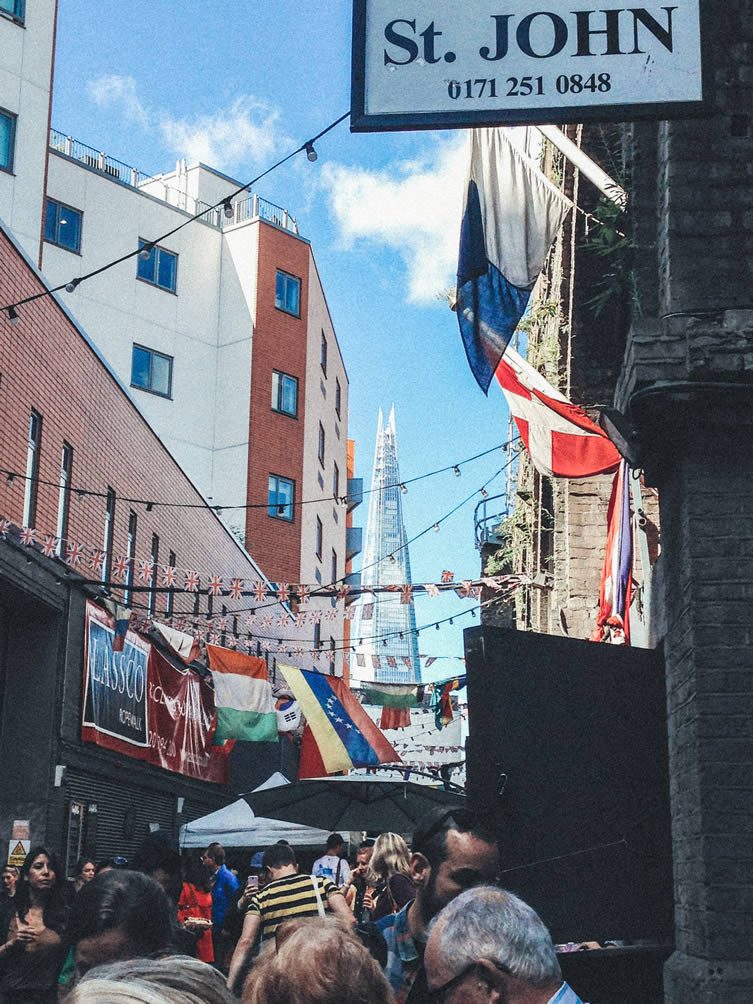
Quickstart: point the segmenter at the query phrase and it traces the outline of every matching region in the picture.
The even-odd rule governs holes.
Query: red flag
[[[616,448],[606,435],[586,414],[583,410],[570,402],[509,346],[497,369],[496,374],[523,441],[537,470],[547,476],[570,478],[582,478],[613,471],[618,467],[621,458]]]
[[[605,556],[601,579],[600,600],[597,622],[589,640],[598,642],[608,641],[614,644],[630,644],[630,606],[632,595],[632,530],[629,480],[631,473],[626,461],[622,461],[614,480],[608,511],[608,529]]]
[[[381,729],[396,729],[408,727],[411,723],[410,712],[410,708],[393,708],[384,706],[381,713],[380,726]]]

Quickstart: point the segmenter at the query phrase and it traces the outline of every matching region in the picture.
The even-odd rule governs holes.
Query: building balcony
[[[347,511],[350,512],[362,503],[363,499],[363,478],[349,478],[347,484]]]
[[[357,554],[361,553],[363,544],[363,531],[361,527],[346,527],[346,561],[351,561]]]
[[[248,221],[262,220],[296,235],[300,233],[295,218],[285,209],[265,200],[254,194],[235,200],[231,203],[233,214],[229,218],[225,216],[224,207],[214,208],[161,177],[150,176],[141,171],[56,130],[50,129],[50,149],[88,167],[121,184],[157,199],[192,216],[203,213],[202,220],[220,231]],[[179,175],[173,174],[168,176],[171,181],[176,181]]]

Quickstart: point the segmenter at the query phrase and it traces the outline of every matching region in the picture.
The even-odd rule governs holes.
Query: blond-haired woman
[[[371,899],[371,914],[371,920],[376,921],[393,913],[397,913],[409,902],[415,898],[416,892],[410,873],[410,851],[406,842],[399,834],[389,832],[380,835],[376,840],[370,863],[370,870],[377,886],[377,891]]]

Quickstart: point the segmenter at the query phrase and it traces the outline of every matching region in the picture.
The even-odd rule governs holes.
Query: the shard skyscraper
[[[373,585],[402,585],[411,583],[410,562],[403,519],[394,407],[385,426],[380,408],[361,578],[362,587]],[[372,679],[382,682],[411,683],[420,682],[421,678],[414,603],[402,603],[401,590],[393,592],[362,593],[356,608],[352,637],[356,650],[355,676],[362,679]]]

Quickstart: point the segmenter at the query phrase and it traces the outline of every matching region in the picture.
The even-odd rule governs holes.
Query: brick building
[[[753,741],[753,664],[749,613],[753,576],[753,381],[753,302],[750,295],[753,255],[750,162],[753,153],[752,86],[753,21],[748,0],[734,0],[706,20],[708,115],[695,119],[626,125],[617,131],[617,148],[630,198],[627,221],[632,255],[620,280],[624,297],[619,322],[607,330],[574,324],[567,352],[557,355],[560,375],[576,403],[613,404],[623,412],[651,504],[658,507],[662,550],[655,568],[649,646],[662,646],[665,658],[674,888],[674,950],[664,969],[664,1001],[746,1003],[753,995],[753,944],[749,935],[753,890]],[[555,633],[562,627],[550,615],[557,606],[582,638],[591,622],[600,563],[592,545],[604,540],[593,524],[603,520],[604,498],[587,483],[575,488],[578,531],[563,549],[557,546],[557,526],[551,528],[550,596],[555,597],[560,580],[576,577],[585,585],[586,604],[538,601],[545,610],[531,612],[530,594],[519,624]],[[576,258],[575,299],[585,304],[599,275],[579,272]],[[598,156],[605,153],[599,130],[586,130],[583,143]],[[598,369],[606,351],[610,362],[600,375]]]
[[[231,759],[228,785],[193,779],[81,742],[85,601],[102,596],[101,580],[117,577],[117,558],[129,557],[129,572],[122,586],[135,612],[164,620],[170,615],[211,631],[207,617],[227,615],[229,635],[235,629],[261,653],[265,635],[300,637],[289,610],[270,600],[269,609],[286,623],[265,629],[257,617],[250,626],[250,599],[206,595],[209,576],[265,583],[263,572],[177,464],[94,345],[56,296],[42,298],[27,306],[17,323],[0,318],[0,405],[4,417],[0,434],[0,512],[6,521],[0,545],[0,759],[5,766],[0,806],[0,840],[10,840],[13,819],[30,819],[32,842],[45,841],[69,853],[70,867],[81,832],[81,814],[89,813],[88,850],[99,857],[132,851],[153,823],[169,828],[225,804],[236,791],[249,789],[280,767],[294,773],[294,747],[289,744],[238,744]],[[0,298],[5,303],[44,289],[40,276],[8,231],[0,228]],[[176,566],[180,585],[185,569],[197,571],[202,593],[158,591],[140,583],[140,562],[155,563],[154,586],[164,565]],[[63,538],[56,555],[42,553],[47,538]],[[24,545],[19,534],[22,526],[36,529],[36,542]],[[80,563],[71,562],[67,545],[84,547]],[[100,567],[89,564],[96,551],[102,551]]]

